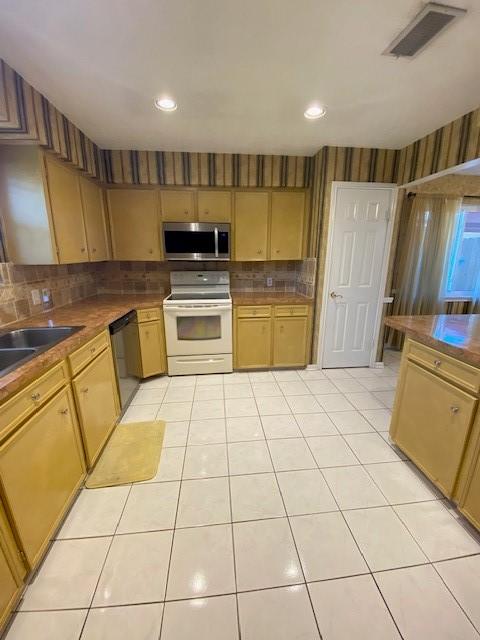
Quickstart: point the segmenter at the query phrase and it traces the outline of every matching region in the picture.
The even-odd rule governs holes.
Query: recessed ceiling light
[[[154,103],[156,108],[163,111],[169,111],[169,112],[177,110],[177,103],[172,98],[166,97],[161,98],[155,98]]]
[[[310,119],[317,119],[323,117],[326,113],[326,111],[324,107],[317,105],[312,105],[306,109],[304,113],[305,118]]]

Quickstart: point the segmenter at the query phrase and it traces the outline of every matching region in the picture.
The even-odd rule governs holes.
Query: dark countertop
[[[266,292],[260,291],[258,292],[231,292],[232,300],[234,305],[253,305],[288,304],[304,304],[313,305],[314,299],[310,298],[297,293],[279,292]]]
[[[384,319],[386,325],[404,333],[409,337],[422,343],[475,366],[480,367],[480,314],[466,314],[450,315],[444,314],[442,315],[420,316],[391,316]]]
[[[83,344],[106,328],[113,321],[133,309],[139,309],[160,306],[167,294],[108,294],[89,297],[78,302],[54,309],[11,324],[1,329],[0,333],[4,333],[9,330],[22,327],[60,326],[64,325],[77,326],[82,325],[83,329],[38,355],[14,370],[0,377],[0,401],[32,381],[58,362],[65,358]]]

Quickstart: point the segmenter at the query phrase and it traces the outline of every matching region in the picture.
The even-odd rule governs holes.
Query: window
[[[478,205],[465,206],[457,215],[452,242],[446,265],[446,271],[444,297],[449,299],[454,298],[473,298],[478,296],[480,287],[480,204]]]

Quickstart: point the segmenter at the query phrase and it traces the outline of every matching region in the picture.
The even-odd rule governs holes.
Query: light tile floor
[[[10,640],[279,640],[360,640],[480,638],[480,539],[422,475],[388,441],[390,410],[399,365],[398,354],[385,352],[385,369],[359,369],[262,372],[152,379],[143,383],[125,417],[124,422],[164,418],[167,426],[159,471],[153,480],[131,486],[82,491],[25,595],[6,638]]]

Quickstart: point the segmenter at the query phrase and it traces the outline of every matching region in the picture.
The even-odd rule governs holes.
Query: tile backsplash
[[[170,289],[170,270],[229,270],[232,291],[271,291],[296,292],[310,297],[314,296],[314,284],[316,268],[316,258],[309,258],[302,261],[240,262],[137,262],[119,261],[65,265],[15,265],[11,263],[0,263],[0,325],[23,319],[51,308],[64,305],[98,293],[168,293]],[[39,299],[31,296],[34,290],[38,291]],[[49,301],[44,301],[43,292]],[[271,286],[267,285],[271,278]]]

